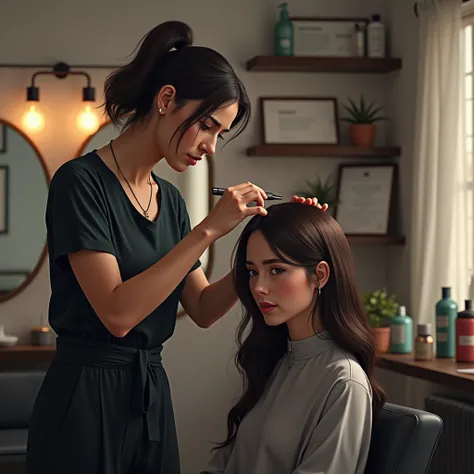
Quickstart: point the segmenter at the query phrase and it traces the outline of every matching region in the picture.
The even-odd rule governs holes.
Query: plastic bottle
[[[399,306],[399,314],[390,319],[390,353],[411,353],[413,350],[413,319],[406,315],[406,306]]]
[[[368,57],[375,58],[384,58],[386,55],[386,38],[385,25],[381,21],[381,16],[378,14],[373,14],[367,28],[367,53]]]
[[[274,30],[274,38],[275,42],[274,47],[276,56],[293,56],[294,52],[294,28],[292,23],[289,18],[289,14],[287,8],[288,4],[284,2],[278,6],[281,8],[278,22],[276,24]]]
[[[472,300],[465,300],[465,311],[459,312],[456,321],[456,360],[460,362],[474,362],[474,312],[472,309]]]
[[[451,287],[442,287],[442,299],[437,302],[435,307],[436,315],[436,357],[449,358],[455,357],[456,343],[455,331],[456,329],[456,320],[458,309],[457,303],[451,299]]]

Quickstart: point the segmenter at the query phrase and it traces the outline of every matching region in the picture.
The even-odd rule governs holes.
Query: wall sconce
[[[22,123],[25,128],[33,132],[38,132],[44,129],[45,123],[45,119],[41,112],[37,109],[36,105],[39,101],[39,89],[35,84],[35,79],[40,75],[53,75],[59,79],[63,79],[71,75],[79,75],[84,76],[87,80],[87,86],[83,88],[83,92],[82,99],[86,104],[84,108],[78,115],[76,121],[76,126],[82,131],[89,133],[94,133],[99,128],[99,119],[91,109],[90,102],[95,102],[95,88],[91,87],[91,80],[89,75],[84,71],[71,71],[69,65],[63,62],[59,62],[53,66],[52,70],[37,71],[32,75],[31,84],[27,89],[27,100],[29,104],[29,108],[22,118]]]

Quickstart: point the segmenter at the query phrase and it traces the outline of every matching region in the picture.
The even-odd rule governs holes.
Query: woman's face
[[[222,106],[209,116],[203,118],[188,129],[183,136],[177,149],[179,133],[174,134],[179,127],[194,111],[199,105],[200,101],[190,101],[180,108],[176,108],[173,98],[158,106],[159,124],[157,131],[158,149],[162,150],[162,154],[172,169],[178,172],[186,171],[189,166],[195,166],[207,155],[215,154],[218,139],[224,141],[225,134],[229,131],[238,111],[238,103],[233,103]]]
[[[276,326],[286,323],[291,331],[292,326],[307,326],[308,320],[310,320],[318,287],[318,278],[316,273],[310,276],[304,267],[289,265],[280,260],[278,256],[274,253],[261,232],[255,231],[251,235],[248,241],[246,253],[246,264],[249,275],[249,284],[251,293],[255,301],[259,306],[266,324],[270,326]]]

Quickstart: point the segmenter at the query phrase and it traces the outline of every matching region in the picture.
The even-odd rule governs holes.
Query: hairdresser
[[[238,135],[249,122],[250,104],[244,87],[227,60],[214,50],[192,45],[192,30],[184,23],[172,21],[155,26],[143,39],[133,60],[110,75],[105,82],[105,111],[115,125],[122,127],[121,135],[106,146],[63,164],[52,178],[46,212],[51,291],[49,321],[57,336],[57,351],[36,401],[29,431],[26,473],[31,474],[133,474],[180,474],[180,460],[169,383],[161,361],[162,345],[174,332],[178,302],[198,326],[207,328],[228,312],[238,300],[230,274],[211,285],[200,266],[200,257],[211,244],[228,233],[249,216],[268,214],[264,207],[265,191],[248,181],[226,189],[207,217],[192,230],[185,203],[177,188],[153,172],[154,166],[162,159],[176,172],[184,172],[191,166],[199,166],[204,155],[214,155],[217,141]],[[316,200],[307,200],[308,204],[317,205]]]

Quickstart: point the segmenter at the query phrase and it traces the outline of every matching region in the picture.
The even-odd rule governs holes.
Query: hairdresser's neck
[[[289,335],[289,339],[293,341],[299,341],[307,339],[324,330],[319,316],[319,312],[316,312],[313,319],[311,312],[308,311],[294,317],[286,323],[288,328]]]
[[[155,134],[153,132],[156,128],[151,118],[143,123],[137,124],[123,132],[119,137],[114,140],[112,144],[115,155],[122,172],[130,183],[138,186],[148,181],[151,172],[153,168],[163,156],[162,151],[157,149],[157,143]]]

